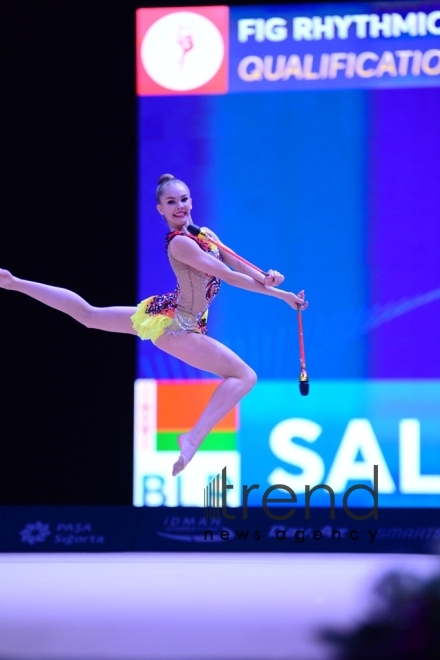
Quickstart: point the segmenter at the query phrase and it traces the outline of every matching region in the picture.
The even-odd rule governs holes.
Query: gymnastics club
[[[191,224],[187,226],[187,231],[197,238],[205,239],[219,248],[256,270],[262,274],[266,277],[268,274],[245,259],[237,254],[232,250],[226,247],[222,244],[214,240],[202,229],[195,225]]]
[[[306,396],[309,392],[309,379],[306,371],[304,343],[302,324],[301,309],[300,305],[298,305],[298,323],[299,335],[300,357],[301,370],[299,380],[299,387],[301,395]],[[222,244],[217,242],[207,235],[205,231],[196,225],[191,224],[186,227],[190,233],[197,238],[200,237],[207,240],[223,250],[264,275],[267,276],[267,273],[243,258]]]
[[[306,369],[305,357],[304,342],[301,311],[301,307],[298,303],[297,310],[298,308],[298,329],[299,337],[300,359],[300,363],[301,367],[299,379],[299,386],[300,392],[302,396],[307,396],[309,393],[309,380],[308,375]]]

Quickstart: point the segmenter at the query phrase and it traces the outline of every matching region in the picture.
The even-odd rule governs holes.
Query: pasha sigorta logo
[[[31,545],[45,541],[47,537],[51,535],[50,526],[39,521],[34,523],[26,524],[25,528],[19,532],[21,538],[21,542]]]
[[[183,93],[199,89],[203,93],[216,93],[226,91],[226,73],[225,69],[227,50],[227,33],[222,16],[211,10],[227,10],[227,7],[201,7],[200,9],[164,10],[139,10],[137,18],[138,24],[138,94]]]

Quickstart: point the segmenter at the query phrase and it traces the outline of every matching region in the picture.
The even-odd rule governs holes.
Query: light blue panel
[[[302,471],[298,466],[277,457],[269,446],[269,439],[276,425],[286,419],[306,419],[322,426],[322,432],[313,443],[300,438],[288,440],[286,444],[293,443],[319,455],[324,463],[324,483],[327,478],[344,435],[350,422],[355,419],[367,420],[379,447],[396,488],[395,494],[379,494],[379,507],[440,507],[440,487],[432,494],[409,494],[400,492],[401,477],[399,470],[399,426],[401,421],[411,419],[420,420],[420,475],[440,475],[440,409],[438,403],[440,399],[440,381],[313,381],[310,386],[310,394],[306,397],[300,397],[297,381],[259,382],[240,405],[241,426],[240,431],[240,443],[242,458],[242,483],[249,485],[256,483],[260,484],[260,490],[250,494],[249,503],[253,505],[261,505],[261,493],[270,485],[268,477],[275,468],[283,468],[288,474],[301,475]],[[359,431],[360,451],[355,461],[366,462],[365,452],[371,444],[369,439],[363,440],[363,431]],[[350,496],[350,503],[368,506],[372,503],[372,496],[365,492],[361,498]],[[328,506],[328,495],[315,493],[312,501],[315,505]],[[301,504],[306,483],[317,485],[306,480],[300,491],[295,491]],[[372,484],[364,480],[351,480],[346,485],[345,490],[356,483]],[[411,460],[408,454],[402,454],[406,465]],[[337,495],[337,500],[341,506],[343,495]],[[411,462],[411,469],[416,472],[415,464]]]
[[[368,101],[366,92],[356,91],[302,93],[240,94],[210,98],[211,167],[206,170],[206,184],[210,194],[205,219],[227,245],[261,268],[275,268],[287,276],[283,288],[297,292],[304,287],[311,306],[304,315],[307,364],[313,374],[319,378],[363,377],[367,375],[367,336],[360,331],[368,304],[367,223],[367,184]],[[299,368],[296,312],[279,301],[224,286],[216,307],[220,309],[213,332],[255,368],[261,378],[293,378]]]

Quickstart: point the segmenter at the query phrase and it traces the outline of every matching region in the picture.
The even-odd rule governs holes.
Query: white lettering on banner
[[[297,55],[291,55],[287,61],[283,77],[283,80],[287,80],[293,75],[297,79],[302,79],[303,77],[302,67],[300,57]],[[313,62],[313,55],[309,61]]]
[[[353,21],[353,16],[343,16],[345,17],[338,16],[334,16],[333,18],[337,32],[338,38],[343,39],[348,39],[348,34],[349,28]]]
[[[413,37],[431,35],[440,36],[440,9],[429,13],[421,12],[409,12],[404,16],[395,12],[391,13],[375,14],[334,15],[305,17],[297,16],[292,19],[292,38],[296,41],[344,39],[354,36],[359,39],[374,38],[397,38],[404,34]],[[268,19],[258,18],[246,18],[238,20],[237,29],[238,42],[245,44],[250,38],[257,42],[272,41],[282,41],[288,38],[287,20],[281,17],[272,17]]]
[[[320,17],[313,17],[313,39],[318,40],[323,37],[330,40],[334,38],[335,31],[333,17],[327,16],[323,19]]]
[[[336,78],[338,70],[345,70],[346,66],[345,61],[347,57],[347,53],[332,53],[330,56],[330,62],[328,76],[330,78]]]
[[[256,42],[262,42],[265,40],[264,29],[264,19],[243,19],[238,22],[238,40],[241,42],[246,42],[249,36],[254,36]]]
[[[352,419],[348,423],[325,480],[325,464],[318,452],[295,443],[296,438],[312,444],[319,438],[323,430],[321,426],[311,420],[300,418],[290,418],[282,421],[275,426],[269,436],[269,445],[274,455],[280,460],[301,470],[301,474],[294,474],[282,468],[276,468],[269,474],[267,479],[269,484],[285,484],[297,492],[303,490],[306,484],[313,486],[324,482],[337,493],[344,492],[349,481],[370,481],[376,464],[379,476],[378,491],[383,494],[396,493],[396,486],[371,423],[368,419]],[[420,423],[418,419],[402,419],[399,424],[399,489],[402,494],[440,494],[440,474],[421,475],[421,450]],[[360,454],[362,460],[357,460]]]
[[[401,36],[401,34],[406,33],[412,36],[417,36],[420,32],[420,28],[418,31],[417,15],[414,11],[407,14],[406,18],[404,18],[399,14],[392,14],[392,22],[391,26],[392,36],[397,37]],[[422,35],[424,36],[426,33],[426,28]]]
[[[422,57],[422,69],[426,74],[431,75],[440,75],[440,49],[432,49],[425,52]],[[437,64],[434,66],[432,66],[432,60],[436,61],[435,60],[437,57]]]
[[[241,79],[246,82],[252,82],[258,80],[262,80],[263,76],[262,72],[264,67],[263,60],[257,56],[248,56],[241,60],[238,66],[238,74]]]
[[[426,36],[427,34],[427,29],[426,24],[427,20],[427,16],[424,12],[420,12],[417,14],[418,20],[418,32],[419,36]]]
[[[404,77],[408,75],[418,76],[422,73],[429,76],[440,76],[440,49],[430,49],[424,52],[417,50],[397,50],[393,52],[387,50],[380,54],[370,51],[365,51],[358,54],[351,52],[322,53],[319,57],[312,54],[305,54],[302,59],[298,54],[272,56],[268,55],[261,57],[253,54],[245,57],[239,62],[237,72],[240,79],[249,83],[265,80],[272,82],[281,80],[286,81],[293,77],[297,80],[316,80],[335,79],[343,77],[351,79],[356,76],[363,79],[387,77]]]
[[[281,79],[284,74],[284,68],[286,59],[285,57],[277,58],[277,62],[275,71],[272,70],[273,64],[273,56],[267,56],[264,61],[264,76],[266,80],[274,81]]]
[[[298,467],[303,471],[300,475],[294,475],[281,468],[274,469],[268,476],[268,481],[271,485],[278,484],[284,484],[296,490],[303,490],[306,484],[316,484],[321,482],[325,473],[325,467],[322,457],[316,452],[291,441],[296,437],[311,443],[315,442],[322,432],[322,426],[310,420],[298,418],[284,420],[274,427],[269,438],[269,445],[276,457],[285,462]]]
[[[304,78],[308,80],[312,80],[319,79],[319,73],[312,70],[313,66],[313,57],[307,54],[304,58]]]
[[[382,18],[378,15],[374,14],[370,16],[370,37],[376,38],[381,36],[388,37],[392,36],[392,25],[391,23],[392,15],[388,14],[383,14]]]
[[[369,78],[374,76],[376,71],[374,67],[371,67],[367,69],[363,66],[368,60],[373,61],[378,61],[379,57],[376,53],[372,52],[364,52],[359,55],[356,59],[355,67],[355,71],[358,76],[364,78]]]
[[[395,61],[393,53],[389,51],[385,51],[381,57],[375,73],[376,77],[381,77],[384,73],[388,73],[389,75],[393,77],[397,76],[397,73]]]
[[[348,424],[325,482],[336,492],[344,492],[349,480],[370,480],[374,470],[374,465],[378,465],[379,482],[378,489],[380,493],[395,493],[396,487],[369,419],[352,419]],[[355,460],[360,452],[363,461]]]
[[[413,51],[409,50],[400,50],[395,53],[398,58],[399,58],[398,73],[401,76],[406,76],[408,72],[408,66],[410,58],[413,56]]]
[[[418,50],[414,51],[413,61],[411,69],[411,74],[416,76],[420,75],[422,58],[422,52]]]
[[[286,40],[287,38],[287,22],[284,18],[274,17],[267,20],[261,18],[257,19],[243,19],[238,21],[238,41],[242,43],[247,42],[249,37],[254,36],[256,42],[262,42],[266,40],[274,42]]]
[[[268,40],[276,42],[285,40],[287,37],[287,27],[286,29],[287,22],[285,19],[279,18],[272,18],[266,21],[265,28],[265,33]]]
[[[368,15],[362,14],[364,15],[357,15],[353,16],[353,20],[356,25],[356,36],[361,39],[366,38],[367,34],[367,26],[369,19]]]
[[[426,20],[426,24],[427,32],[434,35],[440,35],[440,11],[434,11],[427,15]]]
[[[399,428],[400,472],[400,492],[408,494],[420,493],[425,494],[440,493],[440,475],[422,475],[420,461],[421,450],[420,429],[420,422],[416,419],[405,419],[400,422]]]
[[[311,40],[314,38],[312,35],[313,24],[312,19],[304,17],[302,18],[293,18],[293,38],[296,40],[300,40],[304,39],[307,40]]]

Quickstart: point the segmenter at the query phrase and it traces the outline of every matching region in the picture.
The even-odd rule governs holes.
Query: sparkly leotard
[[[176,235],[182,235],[196,242],[203,251],[222,261],[222,256],[217,247],[205,240],[201,240],[177,230],[168,234],[166,238],[166,248],[170,263],[177,279],[176,289],[171,293],[153,296],[139,303],[137,312],[131,317],[135,330],[142,339],[151,339],[154,343],[160,335],[165,334],[175,336],[193,332],[207,334],[207,323],[208,307],[220,289],[220,280],[179,261],[174,258],[169,249],[170,242]]]

